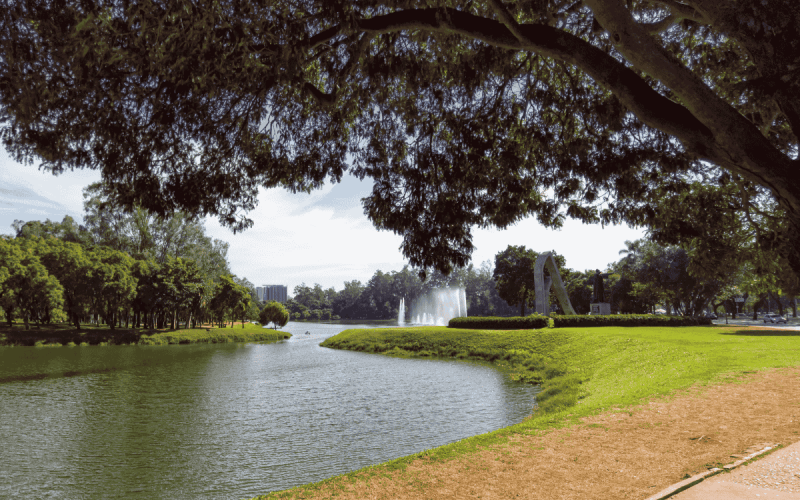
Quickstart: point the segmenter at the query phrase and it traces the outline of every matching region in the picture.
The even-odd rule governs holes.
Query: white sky
[[[230,243],[228,257],[232,270],[237,276],[245,277],[257,286],[268,284],[287,284],[290,296],[295,286],[303,283],[341,290],[345,281],[358,280],[365,284],[378,268],[384,272],[399,271],[406,262],[399,249],[401,238],[393,233],[376,229],[363,213],[359,200],[371,191],[371,181],[347,177],[339,184],[327,186],[310,194],[294,194],[281,189],[261,190],[258,207],[248,215],[254,220],[254,228],[235,235],[212,219],[206,219],[207,234]],[[560,231],[547,230],[530,217],[505,230],[477,229],[473,230],[473,244],[477,247],[471,258],[476,267],[510,245],[522,245],[540,252],[553,250],[566,257],[567,267],[581,270],[601,268],[617,260],[626,240],[634,240],[644,236],[644,230],[618,226],[602,228],[598,225],[587,225],[568,219]],[[0,149],[0,234],[12,234],[11,223],[16,219],[61,221],[66,214],[81,222],[83,211],[82,188],[100,179],[99,173],[91,171],[75,171],[56,176],[38,170],[36,166],[21,165],[13,161],[4,150]]]

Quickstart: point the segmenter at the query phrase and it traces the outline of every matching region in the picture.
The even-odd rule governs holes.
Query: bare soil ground
[[[377,499],[414,498],[611,499],[644,499],[690,475],[737,460],[736,455],[763,443],[789,445],[800,440],[800,366],[732,377],[720,385],[691,387],[668,398],[656,398],[641,406],[624,411],[615,409],[584,419],[575,427],[554,430],[540,435],[516,435],[506,444],[498,445],[446,462],[414,461],[404,470],[353,482],[337,480],[324,486],[321,491],[299,493],[298,498]]]

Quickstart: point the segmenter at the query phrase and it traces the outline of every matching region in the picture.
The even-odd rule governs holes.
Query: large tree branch
[[[524,40],[519,40],[507,27],[499,22],[452,9],[447,9],[444,16],[439,8],[401,11],[360,21],[357,28],[367,32],[380,33],[417,30],[446,33],[457,33],[498,47],[534,52],[575,65],[611,91],[647,125],[679,138],[689,150],[714,161],[713,137],[709,129],[693,116],[687,109],[659,94],[633,71],[606,53],[581,39],[561,30],[543,25],[520,25],[519,31]]]
[[[710,158],[720,165],[770,189],[783,203],[796,220],[800,220],[800,182],[797,177],[797,163],[773,147],[754,125],[741,115],[728,103],[719,97],[696,75],[676,60],[637,24],[621,0],[585,0],[587,4],[610,35],[615,47],[635,68],[656,78],[671,90],[685,106],[713,135]]]
[[[661,32],[680,21],[680,17],[673,15],[675,14],[670,14],[661,20],[653,23],[640,23],[640,25],[647,33],[652,34],[656,34]]]
[[[773,147],[757,128],[717,95],[699,78],[673,58],[639,26],[620,0],[585,0],[610,35],[620,53],[637,69],[658,79],[681,99],[682,105],[665,98],[654,90],[631,69],[589,43],[564,31],[544,25],[519,25],[520,40],[502,23],[453,9],[418,9],[401,11],[358,21],[357,30],[374,33],[385,33],[418,30],[461,35],[483,41],[494,46],[534,52],[575,65],[615,94],[626,107],[645,123],[677,138],[690,151],[771,190],[790,213],[793,220],[800,220],[800,180],[796,174],[797,163]]]
[[[708,20],[703,16],[704,15],[691,6],[674,0],[656,0],[654,1],[669,8],[673,16],[675,16],[677,20],[688,19],[703,24],[707,24]]]

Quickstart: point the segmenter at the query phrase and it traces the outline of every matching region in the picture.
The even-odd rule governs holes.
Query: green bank
[[[4,327],[0,328],[0,346],[29,346],[48,347],[98,345],[155,345],[238,342],[274,342],[291,337],[289,333],[265,328],[255,324],[245,324],[244,329],[240,325],[230,328],[195,328],[160,331],[144,329],[127,329],[86,326],[78,329],[66,324],[44,326],[38,329],[25,330],[18,325],[12,328]]]
[[[739,374],[779,367],[800,365],[800,332],[788,330],[762,330],[712,326],[691,327],[628,327],[550,328],[517,331],[467,330],[439,327],[348,330],[326,340],[322,346],[405,357],[438,357],[473,360],[491,363],[522,383],[540,383],[542,388],[530,418],[516,425],[314,483],[279,492],[274,492],[257,498],[299,498],[321,489],[332,493],[350,482],[359,481],[404,467],[417,457],[432,461],[442,461],[473,452],[490,445],[512,446],[507,437],[516,434],[537,434],[556,428],[577,424],[579,418],[611,409],[622,409],[636,405],[653,396],[666,395],[695,384],[706,385],[733,379]]]

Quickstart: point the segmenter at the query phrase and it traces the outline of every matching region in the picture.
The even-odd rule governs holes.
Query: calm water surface
[[[0,498],[104,499],[108,498],[241,499],[322,479],[520,422],[530,413],[536,388],[513,383],[495,369],[457,361],[399,359],[318,347],[320,342],[344,329],[360,326],[289,323],[285,329],[296,336],[276,344],[252,344],[46,348],[0,348]]]

